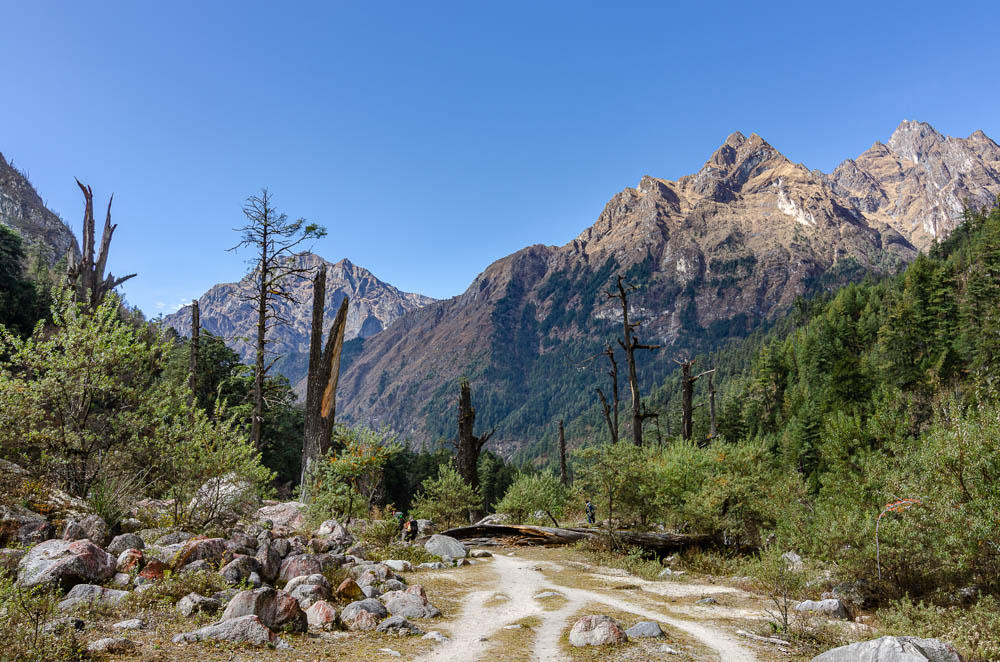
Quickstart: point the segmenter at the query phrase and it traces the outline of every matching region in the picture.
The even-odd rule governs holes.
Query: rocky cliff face
[[[837,285],[870,273],[891,273],[914,257],[918,249],[953,228],[964,198],[980,204],[1000,192],[996,175],[997,144],[979,132],[964,140],[942,137],[926,125],[904,122],[886,145],[879,145],[828,175],[789,161],[759,136],[733,133],[697,173],[672,181],[648,177],[613,197],[593,225],[564,247],[532,246],[491,264],[462,295],[415,310],[369,341],[340,379],[339,408],[350,422],[394,428],[413,444],[453,437],[455,382],[462,375],[471,377],[481,426],[498,426],[494,446],[507,453],[537,440],[557,418],[571,419],[593,404],[598,372],[582,373],[579,364],[620,331],[620,313],[605,293],[618,273],[640,288],[632,295],[632,316],[642,318],[641,341],[665,345],[659,356],[647,357],[647,376],[664,375],[675,353],[709,348],[728,337],[745,334],[805,293]]]
[[[1000,147],[980,130],[964,139],[941,135],[927,123],[903,121],[885,144],[878,142],[856,159],[847,159],[826,178],[832,189],[873,222],[887,224],[901,233],[920,249],[927,249],[936,239],[947,235],[960,221],[966,204],[979,207],[992,204],[1000,193]]]
[[[400,316],[435,300],[422,295],[404,292],[378,279],[370,272],[345,259],[332,264],[311,253],[301,253],[294,258],[296,266],[313,270],[323,264],[327,264],[327,282],[325,308],[324,334],[330,329],[344,295],[351,297],[345,339],[367,338],[381,331]],[[252,292],[253,284],[248,277],[239,282],[215,285],[198,299],[202,328],[225,339],[247,364],[254,360],[254,341],[256,330],[256,312],[252,303],[242,298]],[[304,392],[298,383],[305,377],[312,313],[312,288],[311,277],[293,281],[290,290],[299,303],[293,306],[284,302],[278,305],[278,313],[292,324],[275,328],[269,350],[287,357],[279,368],[298,390]],[[187,337],[191,332],[191,306],[187,306],[164,318],[164,323]]]
[[[17,230],[25,241],[26,249],[37,248],[45,259],[51,264],[71,253],[79,257],[80,250],[72,231],[57,215],[47,209],[32,185],[24,175],[6,161],[0,153],[0,223]]]

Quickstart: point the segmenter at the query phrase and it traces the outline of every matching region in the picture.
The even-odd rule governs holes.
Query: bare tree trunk
[[[618,367],[613,348],[611,344],[607,342],[604,353],[608,357],[611,367],[608,373],[612,380],[613,402],[613,408],[612,413],[613,417],[612,438],[612,442],[615,443],[620,439],[619,432],[619,411],[620,407],[618,377]]]
[[[455,443],[456,449],[456,469],[466,483],[479,493],[478,461],[481,450],[488,440],[493,436],[495,429],[488,433],[478,437],[474,435],[475,409],[471,404],[471,392],[468,380],[462,379],[460,383],[460,395],[458,413],[458,436]]]
[[[131,274],[121,278],[116,278],[112,275],[104,276],[112,235],[118,224],[111,224],[111,210],[113,194],[109,200],[99,253],[95,260],[95,222],[93,208],[93,195],[91,187],[87,186],[76,180],[85,198],[85,215],[83,226],[82,254],[79,262],[70,254],[66,275],[70,286],[74,288],[77,302],[85,303],[92,309],[96,309],[108,293],[137,274]]]
[[[189,378],[188,383],[193,395],[196,391],[198,382],[197,377],[199,357],[200,321],[200,317],[199,304],[197,300],[193,300],[191,313],[192,317],[192,332],[190,348],[189,365]]]
[[[568,477],[566,457],[566,447],[564,429],[564,423],[562,419],[559,420],[559,447],[560,469],[561,482],[563,486],[568,486],[569,481]]]
[[[609,297],[619,299],[622,307],[624,339],[619,338],[618,342],[626,352],[629,380],[632,398],[632,422],[633,440],[636,446],[642,446],[642,420],[653,415],[642,412],[635,357],[635,353],[637,349],[651,350],[658,349],[659,345],[644,345],[639,342],[634,333],[635,328],[639,327],[639,322],[630,323],[628,305],[628,291],[625,286],[624,279],[620,274],[617,278],[617,293],[608,293]]]
[[[708,375],[711,380],[711,375],[715,370],[706,371],[696,376],[692,376],[692,368],[695,360],[684,359],[678,360],[674,360],[681,368],[682,408],[682,439],[690,440],[692,435],[693,388],[696,381],[703,376]],[[714,394],[712,403],[712,426],[714,435]],[[710,384],[710,392],[715,393]]]
[[[258,292],[257,309],[258,318],[257,325],[254,379],[254,389],[253,394],[254,400],[251,421],[251,442],[256,450],[260,450],[262,439],[262,430],[264,403],[263,387],[265,374],[265,359],[268,297],[266,286],[267,281],[266,272],[266,260],[262,258],[262,275]],[[263,252],[266,257],[266,246]]]
[[[603,414],[609,430],[610,443],[617,443],[616,429],[611,416],[611,409],[604,394],[600,388],[597,388],[596,391],[599,397],[601,403]]]
[[[325,348],[323,346],[323,324],[325,309],[326,269],[324,265],[316,274],[313,281],[313,304],[305,414],[305,424],[301,475],[300,480],[302,499],[306,501],[309,476],[311,469],[330,449],[334,422],[336,389],[339,378],[340,361],[349,303],[346,296],[342,302],[330,331]]]
[[[716,391],[713,382],[713,376],[710,372],[708,376],[708,384],[710,403],[710,425],[709,438],[714,439],[717,433],[716,422]]]

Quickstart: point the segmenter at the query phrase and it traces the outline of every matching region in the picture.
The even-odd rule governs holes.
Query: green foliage
[[[559,522],[566,513],[570,498],[569,490],[561,483],[559,478],[547,471],[536,474],[522,474],[517,477],[504,496],[494,507],[497,512],[510,514],[515,523],[551,524],[548,513]],[[535,518],[535,512],[545,513],[542,518]]]
[[[210,597],[214,593],[229,588],[222,576],[216,572],[196,572],[172,573],[168,571],[161,580],[156,581],[149,590],[138,592],[130,592],[123,600],[124,606],[130,610],[155,608],[174,605],[191,592]]]
[[[645,522],[649,512],[648,504],[642,497],[642,485],[649,485],[647,466],[644,460],[646,451],[626,442],[576,450],[575,456],[579,461],[577,482],[596,503],[598,520],[606,519],[610,527],[627,523],[637,521]]]
[[[6,226],[0,224],[0,324],[22,334],[29,333],[42,312],[42,300],[38,293],[34,284],[23,276],[23,264],[25,256],[20,235]]]
[[[754,578],[757,585],[770,599],[772,607],[767,613],[774,619],[775,630],[784,633],[790,632],[790,616],[794,607],[801,599],[806,583],[806,575],[802,570],[795,568],[782,557],[782,550],[773,544],[764,548],[756,558],[747,565],[746,571]]]
[[[81,642],[77,640],[72,627],[58,633],[42,633],[42,626],[58,614],[56,607],[58,598],[50,587],[37,587],[29,589],[18,586],[13,575],[0,568],[0,639],[3,643],[3,650],[0,654],[0,659],[12,662],[66,662],[86,659],[87,655]]]
[[[305,513],[310,522],[317,524],[329,518],[344,519],[367,516],[382,489],[383,469],[393,454],[399,450],[387,432],[361,428],[336,427],[334,438],[334,446],[325,460],[319,464],[310,480],[308,492],[309,498]]]
[[[436,524],[447,529],[455,526],[467,524],[469,520],[469,511],[481,507],[481,498],[462,478],[451,464],[444,464],[439,467],[437,478],[428,478],[422,484],[422,490],[415,500],[413,513],[416,517],[433,520]]]

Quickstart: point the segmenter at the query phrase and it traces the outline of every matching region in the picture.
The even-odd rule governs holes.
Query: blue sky
[[[42,196],[79,234],[83,203],[72,177],[93,185],[100,206],[113,190],[117,230],[110,260],[114,273],[139,272],[123,291],[151,317],[196,297],[214,283],[238,279],[245,269],[243,257],[225,251],[236,243],[242,200],[267,185],[284,213],[324,224],[331,232],[314,249],[331,261],[346,257],[402,289],[444,298],[459,293],[492,261],[532,243],[564,244],[593,222],[610,196],[647,174],[671,179],[695,171],[731,131],[757,132],[793,160],[826,171],[888,136],[903,118],[928,121],[945,134],[965,136],[979,128],[999,139],[1000,2],[751,3],[443,2],[32,2],[0,0],[0,151],[28,173]]]

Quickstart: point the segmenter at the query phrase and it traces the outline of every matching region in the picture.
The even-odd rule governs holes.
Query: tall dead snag
[[[131,274],[117,279],[110,273],[105,277],[104,272],[106,268],[111,239],[117,224],[111,224],[111,209],[113,194],[109,200],[99,253],[95,261],[95,225],[92,187],[82,184],[77,178],[76,182],[85,197],[85,216],[83,226],[83,244],[80,262],[70,253],[67,274],[69,285],[74,288],[77,301],[88,305],[92,309],[96,309],[103,300],[107,293],[137,275]]]
[[[692,374],[692,368],[695,360],[684,359],[673,361],[681,367],[682,409],[682,438],[685,440],[691,440],[692,432],[693,393],[694,383],[702,376],[714,374],[715,369],[709,370],[694,376]]]
[[[456,448],[456,469],[465,482],[478,492],[479,487],[478,466],[478,461],[481,450],[494,433],[495,428],[488,433],[478,437],[474,435],[475,409],[471,404],[471,394],[470,385],[467,379],[461,379],[460,384],[460,395],[458,411],[458,437],[454,443]]]
[[[197,401],[197,377],[199,357],[200,329],[200,317],[199,304],[197,300],[193,300],[191,308],[192,322],[192,331],[190,347],[188,384],[190,389],[192,402]]]
[[[612,345],[608,342],[603,353],[608,357],[611,366],[608,373],[612,380],[613,408],[608,402],[603,392],[600,388],[596,389],[602,406],[602,410],[609,429],[611,443],[616,443],[619,439],[619,399],[618,376],[618,368]]]
[[[564,429],[564,423],[562,419],[559,420],[559,449],[560,471],[561,482],[563,486],[568,486],[568,477],[566,457],[566,447]]]
[[[305,409],[305,425],[300,486],[305,501],[309,475],[312,466],[330,450],[335,414],[335,401],[340,369],[340,359],[344,340],[349,302],[347,296],[343,300],[323,348],[323,324],[325,309],[326,267],[322,266],[313,279],[313,300],[312,323]]]
[[[710,409],[710,424],[709,439],[713,439],[717,436],[716,419],[716,392],[713,381],[713,373],[709,371],[708,378],[708,386]]]
[[[635,356],[636,350],[652,350],[659,349],[660,345],[649,345],[641,344],[635,334],[635,330],[642,322],[629,322],[628,292],[635,290],[634,286],[627,287],[623,277],[618,274],[617,279],[617,292],[608,292],[608,296],[619,300],[622,306],[624,339],[619,338],[618,342],[625,351],[629,370],[629,380],[632,398],[632,418],[633,440],[636,446],[642,446],[642,423],[644,419],[655,416],[655,414],[644,411],[641,405],[641,400],[638,383]]]

